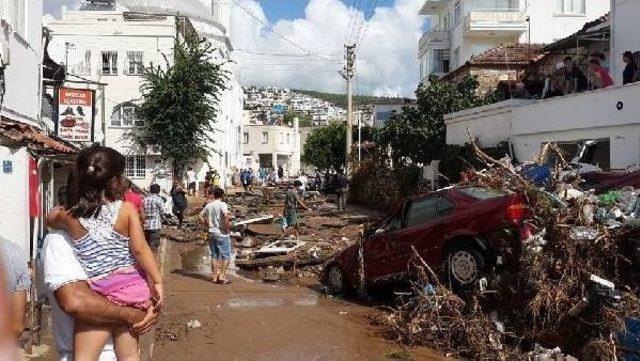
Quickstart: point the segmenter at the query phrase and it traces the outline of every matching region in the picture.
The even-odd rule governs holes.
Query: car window
[[[480,200],[486,200],[490,199],[499,198],[505,195],[505,193],[495,190],[485,188],[473,187],[469,187],[467,188],[463,188],[459,189],[460,192],[467,195]]]
[[[439,195],[433,195],[426,198],[412,202],[409,206],[407,213],[405,224],[406,227],[409,228],[436,218],[436,214],[438,207]]]
[[[453,212],[455,208],[455,204],[453,203],[445,197],[441,196],[439,202],[438,201],[437,214],[437,218],[443,217],[448,215],[452,213]]]

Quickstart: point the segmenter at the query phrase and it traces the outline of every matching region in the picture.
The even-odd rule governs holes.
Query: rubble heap
[[[559,346],[562,351],[586,360],[613,360],[629,349],[620,345],[622,339],[628,338],[625,329],[640,313],[640,301],[637,296],[639,280],[637,272],[640,261],[637,250],[640,238],[640,223],[637,219],[640,202],[640,190],[627,188],[598,196],[578,189],[579,178],[578,173],[555,170],[543,187],[538,187],[510,165],[510,159],[496,161],[477,150],[477,155],[487,163],[487,170],[469,172],[465,185],[480,186],[525,195],[534,214],[529,224],[535,232],[523,242],[521,255],[517,267],[491,277],[464,301],[444,287],[416,253],[414,265],[420,276],[414,284],[414,296],[389,313],[375,318],[393,338],[412,345],[426,345],[474,359],[511,359],[558,360],[571,359],[558,350],[544,349]]]

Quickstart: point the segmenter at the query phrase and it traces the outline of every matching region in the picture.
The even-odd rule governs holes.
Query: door
[[[363,252],[365,275],[366,281],[372,281],[385,276],[390,273],[390,265],[388,257],[390,241],[395,238],[395,234],[401,230],[402,219],[400,214],[390,218],[382,225],[381,229],[383,229],[382,233],[378,234],[367,239],[363,245]]]
[[[409,264],[414,256],[413,247],[417,250],[421,257],[433,268],[437,268],[440,257],[440,248],[448,217],[455,211],[455,203],[443,194],[433,194],[408,204],[403,220],[402,229],[395,232],[387,241],[387,252],[384,256],[387,264],[385,278],[398,278],[404,276],[409,269]]]

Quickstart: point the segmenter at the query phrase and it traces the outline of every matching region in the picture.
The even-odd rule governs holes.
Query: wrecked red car
[[[361,283],[359,251],[361,243],[364,286],[371,290],[377,286],[406,279],[409,272],[409,264],[414,254],[412,246],[434,270],[444,276],[442,281],[458,290],[469,289],[492,268],[499,267],[515,261],[522,250],[521,240],[527,238],[529,230],[525,221],[532,216],[523,196],[504,193],[489,189],[470,187],[454,187],[419,196],[407,201],[375,230],[366,232],[362,241],[344,250],[327,262],[321,280],[332,293],[350,293],[359,288]]]
[[[630,186],[636,188],[640,188],[640,171],[636,171],[632,172],[588,172],[580,174],[584,181],[580,186],[584,190],[594,189],[596,194],[600,194],[612,190]]]

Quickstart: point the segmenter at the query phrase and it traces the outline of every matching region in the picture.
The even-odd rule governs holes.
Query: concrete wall
[[[636,0],[612,0],[612,32],[611,73],[617,85],[622,85],[622,74],[625,65],[622,60],[622,55],[625,51],[629,51],[633,52],[640,51],[640,23],[637,18],[640,14],[640,2]]]
[[[0,235],[19,245],[24,250],[27,255],[30,254],[29,203],[29,155],[26,147],[9,147],[0,145],[0,165],[5,161],[10,161],[12,164],[12,173],[6,173],[0,168],[0,195],[3,205],[0,209]]]
[[[512,139],[519,160],[528,159],[539,152],[540,144],[549,141],[572,141],[586,139],[600,139],[609,138],[611,143],[611,168],[624,168],[634,164],[640,164],[640,100],[640,83],[623,87],[611,88],[539,101],[531,104],[513,108]]]

